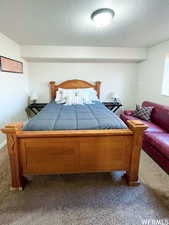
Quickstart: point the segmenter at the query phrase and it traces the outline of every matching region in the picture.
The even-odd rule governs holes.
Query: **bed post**
[[[55,83],[55,81],[51,81],[49,82],[50,90],[50,96],[51,100],[54,100],[56,96]]]
[[[19,123],[15,123],[6,125],[5,128],[1,129],[1,131],[7,135],[7,145],[10,162],[11,172],[11,190],[19,190],[19,191],[23,190],[24,184],[24,179],[19,163],[19,154],[17,132],[18,131],[23,127],[23,123],[21,122]]]
[[[130,162],[130,167],[128,171],[126,172],[125,177],[129,186],[135,186],[139,185],[138,175],[139,171],[140,151],[141,153],[143,135],[144,134],[144,130],[148,128],[149,127],[142,122],[138,120],[127,120],[129,127],[133,132],[134,134],[132,144],[132,148]]]
[[[100,88],[101,82],[100,81],[96,81],[96,85],[94,86],[96,86],[95,90],[96,90],[98,98],[100,98]]]

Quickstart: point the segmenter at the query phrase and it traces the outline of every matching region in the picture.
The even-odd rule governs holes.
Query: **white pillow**
[[[62,92],[63,91],[59,90],[56,92],[56,96],[55,101],[57,103],[64,103],[64,99],[62,97]]]
[[[63,101],[67,104],[65,105],[70,105],[83,104],[83,99],[78,95],[77,90],[78,89],[67,89],[59,88],[59,90],[57,91],[61,92],[62,100]]]
[[[84,104],[92,104],[92,100],[89,92],[83,89],[79,89],[78,91],[78,95],[82,98]]]
[[[76,93],[72,94],[71,96],[71,94],[66,96],[66,105],[77,105],[78,104],[83,105],[83,99],[80,97],[82,96],[80,96]]]
[[[97,93],[95,89],[91,88],[88,90],[88,91],[90,95],[91,100],[94,101],[100,101],[97,96]]]
[[[94,88],[89,88],[71,89],[67,89],[59,88],[57,94],[57,96],[55,100],[58,103],[66,103],[66,105],[83,104],[92,104],[94,100],[95,101],[99,101],[96,90],[92,89]]]
[[[65,95],[69,93],[74,93],[75,89],[70,89],[58,88],[58,91],[62,92],[63,95]]]
[[[84,99],[84,104],[92,104],[92,101],[100,101],[97,96],[97,94],[96,90],[95,90],[92,88],[84,88],[82,89],[77,89],[78,92],[80,96],[82,96]]]
[[[66,101],[66,97],[73,93],[74,93],[74,89],[68,89],[58,88],[58,89],[55,100],[57,103],[65,103]]]

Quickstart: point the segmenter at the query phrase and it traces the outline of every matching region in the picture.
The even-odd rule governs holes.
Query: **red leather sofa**
[[[149,128],[145,131],[143,141],[143,150],[161,167],[165,172],[169,174],[169,107],[151,102],[146,101],[144,102],[143,102],[142,106],[152,106],[154,107],[152,111],[151,118],[151,122],[144,121],[142,120],[145,124],[147,124]],[[141,120],[137,118],[132,116],[134,110],[130,110],[128,111],[124,111],[120,116],[122,120],[126,123],[127,121],[132,119],[137,120],[135,119]]]

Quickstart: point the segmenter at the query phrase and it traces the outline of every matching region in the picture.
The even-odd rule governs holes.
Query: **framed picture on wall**
[[[15,60],[2,56],[0,56],[0,70],[3,72],[19,73],[23,73],[23,63],[19,61]]]

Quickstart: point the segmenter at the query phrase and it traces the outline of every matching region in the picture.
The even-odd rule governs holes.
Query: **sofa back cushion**
[[[142,106],[146,107],[150,106],[154,107],[152,111],[151,117],[151,121],[156,124],[163,128],[164,129],[169,132],[169,107],[162,105],[147,101],[143,102]]]

